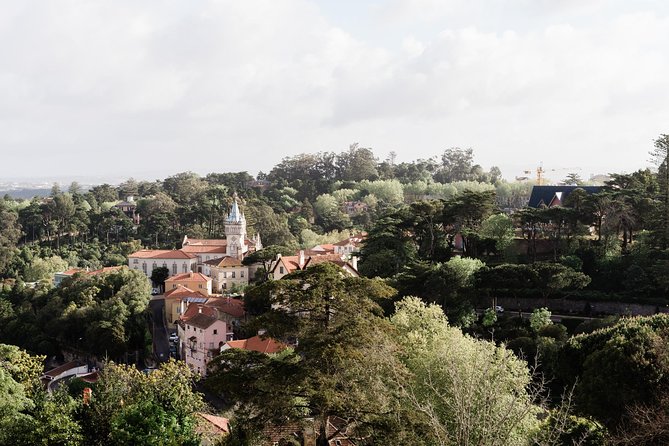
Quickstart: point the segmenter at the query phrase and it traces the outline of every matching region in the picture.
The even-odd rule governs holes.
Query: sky
[[[396,151],[398,162],[438,156],[450,147],[473,148],[476,162],[487,168],[497,164],[508,179],[540,165],[557,177],[575,171],[587,178],[591,173],[627,172],[647,166],[654,139],[669,130],[669,1],[543,0],[187,0],[95,0],[22,1],[0,0],[0,178],[162,178],[181,172],[268,171],[283,158],[305,152],[344,151],[353,143],[372,148],[381,161]]]

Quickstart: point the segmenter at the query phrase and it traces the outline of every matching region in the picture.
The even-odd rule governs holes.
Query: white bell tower
[[[240,211],[237,200],[237,196],[236,192],[233,196],[233,205],[225,223],[226,247],[226,255],[235,258],[240,258],[248,251],[248,247],[246,244],[246,220],[242,212]]]

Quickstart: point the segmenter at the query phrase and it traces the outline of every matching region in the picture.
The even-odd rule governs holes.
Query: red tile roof
[[[240,260],[239,259],[228,256],[226,256],[219,260],[218,263],[209,263],[213,266],[222,267],[227,267],[242,266],[242,264]]]
[[[75,368],[83,366],[85,364],[79,361],[71,361],[69,362],[45,372],[43,376],[55,377],[65,372]]]
[[[89,275],[97,275],[121,270],[122,269],[126,267],[124,266],[116,266],[112,267],[104,267],[100,269],[88,272]]]
[[[198,412],[197,415],[207,421],[209,425],[213,426],[216,429],[222,432],[227,433],[229,432],[229,419],[222,417]]]
[[[341,254],[325,254],[327,255],[312,256],[307,259],[305,263],[305,267],[312,266],[316,264],[327,262],[335,263],[340,266],[344,266],[347,262],[343,261]]]
[[[192,239],[186,237],[185,242],[186,240],[186,246],[191,246],[195,245],[204,246],[226,246],[227,242],[226,239]]]
[[[212,245],[186,245],[181,248],[182,251],[191,253],[208,254],[220,254],[226,252],[226,246]]]
[[[268,337],[255,336],[250,338],[242,340],[229,341],[225,344],[232,348],[236,348],[263,353],[270,354],[277,353],[285,349],[286,345],[273,339]]]
[[[188,322],[194,317],[200,314],[202,314],[212,318],[216,318],[216,313],[215,308],[204,305],[205,304],[190,303],[184,313],[180,319],[183,321]]]
[[[175,275],[168,278],[164,283],[173,282],[183,281],[208,282],[213,279],[201,273],[188,272],[190,273],[184,273]]]
[[[206,306],[214,308],[221,312],[222,312],[234,317],[239,318],[243,317],[245,314],[244,304],[243,300],[226,297],[214,297],[207,300]]]
[[[160,259],[193,259],[197,257],[196,255],[179,250],[141,250],[127,256],[130,258]]]
[[[79,268],[71,268],[62,272],[56,273],[59,274],[71,276],[79,272],[87,272],[83,269]]]
[[[274,272],[279,266],[279,265],[283,265],[286,270],[286,274],[288,274],[301,269],[299,263],[299,256],[282,256],[275,264],[270,272]]]
[[[202,329],[206,329],[215,323],[218,319],[214,316],[206,315],[203,310],[203,313],[198,313],[184,321],[186,324]],[[194,305],[190,305],[189,308]]]
[[[165,292],[164,295],[165,298],[174,298],[179,299],[177,298],[192,297],[207,297],[206,295],[198,291],[194,291],[180,284],[176,288]]]

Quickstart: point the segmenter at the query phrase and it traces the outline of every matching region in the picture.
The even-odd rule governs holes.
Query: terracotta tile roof
[[[299,256],[282,256],[275,264],[271,270],[272,274],[280,265],[283,265],[286,270],[286,274],[291,273],[297,270],[301,269],[299,265]]]
[[[306,256],[307,255],[318,255],[334,253],[335,245],[333,244],[320,244],[322,245],[317,245],[305,251]]]
[[[44,376],[56,377],[62,373],[75,368],[85,365],[84,363],[77,361],[72,361],[52,369],[44,372]]]
[[[70,276],[74,276],[73,275],[79,272],[85,272],[85,270],[80,268],[71,268],[67,270],[64,270],[66,271],[55,273],[58,274]]]
[[[227,242],[226,239],[192,239],[186,237],[185,241],[186,245],[183,246],[191,246],[195,245],[204,246],[226,246]]]
[[[184,321],[186,324],[202,329],[207,329],[218,320],[216,317],[205,314],[204,311],[202,313],[198,313]],[[189,308],[190,309],[193,305],[190,305]]]
[[[99,372],[95,371],[84,375],[80,375],[78,378],[85,382],[90,383],[95,383],[99,380],[100,376]]]
[[[305,263],[307,267],[311,265],[320,264],[318,263],[328,262],[335,263],[341,266],[347,262],[342,261],[342,256],[339,254],[325,254],[327,255],[312,256],[307,259]]]
[[[226,252],[226,247],[217,245],[186,245],[181,248],[182,251],[191,253],[208,254],[220,254]]]
[[[349,244],[351,244],[355,246],[357,246],[361,244],[363,240],[359,238],[354,238],[352,237],[341,241],[334,244],[336,246],[345,246]]]
[[[180,319],[186,322],[197,315],[202,314],[216,319],[216,313],[215,308],[204,305],[205,304],[190,303],[184,313]]]
[[[243,300],[226,297],[213,297],[208,300],[206,304],[207,307],[214,308],[221,312],[229,315],[233,317],[240,318],[245,315],[244,303]]]
[[[242,264],[240,260],[236,258],[226,256],[219,260],[217,264],[211,264],[212,266],[223,267],[227,267],[242,266]]]
[[[190,273],[184,273],[175,275],[168,278],[164,283],[182,281],[205,282],[209,282],[213,279],[201,273],[188,272]]]
[[[223,257],[219,257],[209,260],[203,262],[204,264],[216,266],[221,261]]]
[[[180,284],[176,288],[165,292],[164,295],[165,298],[176,298],[174,299],[189,297],[207,297],[206,295],[198,291],[194,291]]]
[[[100,269],[88,272],[89,275],[97,275],[121,270],[122,269],[126,267],[124,266],[116,266],[112,267],[104,267]]]
[[[348,261],[342,260],[342,256],[338,254],[332,254],[330,255],[325,255],[315,256],[309,257],[305,263],[305,268],[322,263],[329,262],[337,265],[345,269],[348,268],[351,270],[349,272],[358,277],[358,272]]]
[[[258,352],[267,354],[271,354],[279,352],[285,349],[286,345],[273,339],[268,337],[255,336],[250,338],[242,340],[229,341],[225,344],[231,348],[235,348]]]
[[[197,257],[193,254],[187,253],[181,250],[141,250],[127,256],[130,258],[160,259],[193,259]]]
[[[218,430],[224,433],[229,433],[229,419],[222,417],[198,412],[197,415],[208,422],[209,425]]]

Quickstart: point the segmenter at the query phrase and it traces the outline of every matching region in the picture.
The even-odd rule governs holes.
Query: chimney
[[[202,304],[198,304],[198,313],[202,313],[203,306]]]
[[[191,270],[189,273],[189,278],[192,278],[193,277],[193,273]]]
[[[354,270],[358,271],[358,264],[357,266],[358,258],[357,256],[352,256],[351,259],[351,264]]]
[[[305,252],[304,250],[300,250],[299,253],[299,266],[301,270],[304,266],[305,262]]]

